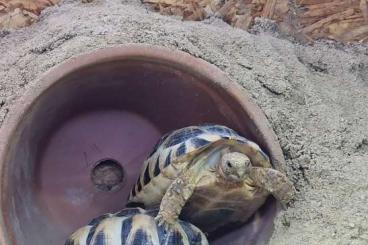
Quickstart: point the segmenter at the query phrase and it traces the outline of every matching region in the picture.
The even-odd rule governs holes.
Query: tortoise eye
[[[226,163],[229,168],[232,168],[232,165],[230,161],[227,161]]]

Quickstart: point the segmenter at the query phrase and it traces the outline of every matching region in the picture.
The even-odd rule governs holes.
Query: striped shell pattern
[[[124,245],[159,245],[163,244],[170,245],[208,245],[208,242],[204,234],[196,227],[190,223],[179,220],[172,231],[165,230],[162,226],[158,226],[153,217],[157,214],[157,210],[151,210],[147,211],[140,208],[127,208],[115,214],[106,214],[92,220],[88,225],[81,228],[72,234],[66,242],[65,245],[115,245],[119,244]]]
[[[242,152],[249,157],[253,165],[264,167],[271,167],[268,156],[263,152],[257,144],[241,136],[233,130],[225,126],[213,124],[205,124],[205,125],[185,127],[171,132],[163,136],[156,145],[154,149],[145,162],[141,174],[131,192],[129,198],[129,203],[144,203],[148,208],[158,204],[172,180],[176,178],[182,169],[186,167],[188,162],[195,156],[204,150],[212,146],[219,145],[235,147],[237,151]]]

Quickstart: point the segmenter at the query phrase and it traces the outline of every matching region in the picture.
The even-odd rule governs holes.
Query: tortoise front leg
[[[255,185],[271,193],[276,199],[280,201],[283,206],[290,202],[294,195],[296,191],[291,181],[287,178],[285,174],[281,173],[281,172],[271,168],[253,167],[250,170],[250,178],[254,181]]]
[[[169,229],[176,223],[179,215],[186,202],[191,196],[195,188],[195,183],[194,172],[189,170],[190,169],[185,169],[171,184],[167,190],[161,202],[160,206],[160,210],[155,219],[159,225],[163,225]]]

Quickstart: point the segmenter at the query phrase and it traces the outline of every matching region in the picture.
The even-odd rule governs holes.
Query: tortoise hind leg
[[[280,201],[284,207],[294,196],[296,191],[292,183],[286,176],[286,175],[281,172],[271,168],[252,167],[250,173],[250,178],[254,181],[255,185],[271,193],[276,199]]]
[[[167,190],[161,202],[160,206],[160,210],[155,219],[159,225],[163,225],[170,229],[177,221],[182,209],[187,201],[191,196],[195,188],[195,173],[189,169],[185,169],[180,174],[171,184]]]

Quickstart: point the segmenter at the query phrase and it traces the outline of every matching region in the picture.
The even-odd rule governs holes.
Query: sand
[[[368,244],[368,69],[368,46],[353,45],[347,46],[335,43],[318,42],[311,46],[295,43],[291,39],[278,34],[276,25],[261,19],[254,29],[253,34],[231,27],[216,18],[198,22],[183,22],[175,17],[166,17],[150,11],[138,2],[114,0],[105,1],[97,0],[89,4],[83,4],[78,1],[62,1],[59,6],[45,9],[39,22],[27,28],[15,31],[0,31],[0,125],[13,104],[48,69],[71,57],[105,47],[129,43],[148,43],[181,50],[214,64],[247,89],[254,100],[266,114],[278,136],[287,161],[287,172],[299,192],[295,201],[288,210],[281,212],[275,221],[276,227],[270,245],[291,244],[330,244],[347,245]]]

